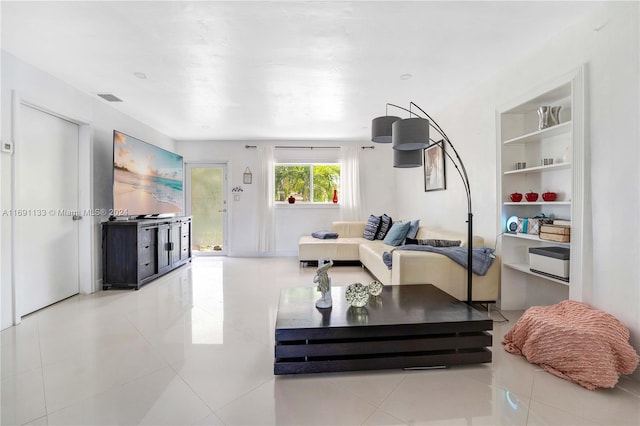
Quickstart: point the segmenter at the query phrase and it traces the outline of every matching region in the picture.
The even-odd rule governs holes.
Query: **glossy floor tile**
[[[199,257],[186,266],[137,290],[112,290],[76,296],[25,317],[20,325],[1,331],[1,425],[435,425],[640,425],[640,383],[623,377],[616,388],[592,392],[552,376],[518,356],[506,353],[500,344],[502,337],[513,325],[522,312],[505,312],[510,321],[501,323],[498,312],[491,312],[494,323],[493,363],[423,371],[378,371],[289,376],[273,376],[274,330],[280,288],[313,285],[314,267],[301,268],[295,258],[249,258]],[[362,267],[342,266],[329,270],[334,287],[373,279]]]

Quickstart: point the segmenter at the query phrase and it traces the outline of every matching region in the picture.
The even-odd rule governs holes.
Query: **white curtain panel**
[[[256,208],[258,228],[258,244],[257,251],[263,253],[271,253],[275,252],[275,217],[274,206],[275,202],[274,197],[275,186],[273,174],[274,162],[273,147],[269,146],[257,146],[258,155],[259,173],[258,209]]]
[[[362,150],[359,146],[347,146],[341,148],[341,184],[342,194],[339,194],[342,216],[342,220],[349,221],[364,220],[364,214],[362,204],[360,188],[360,154]]]

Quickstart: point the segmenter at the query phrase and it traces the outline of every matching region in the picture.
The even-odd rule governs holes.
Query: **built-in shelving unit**
[[[500,248],[501,262],[501,308],[506,309],[523,309],[535,305],[555,303],[566,298],[582,300],[583,252],[582,248],[584,188],[584,69],[580,68],[530,92],[497,109],[497,148],[499,211],[498,233],[502,235]],[[534,217],[540,213],[552,218],[571,220],[571,242],[563,243],[541,240],[538,235],[506,233],[506,224],[509,217]],[[529,270],[529,247],[559,246],[570,248],[570,275],[569,282]],[[543,129],[539,129],[538,109],[543,106],[560,106],[560,123]],[[545,202],[541,198],[535,202],[511,202],[509,195],[514,192],[526,193],[531,191],[540,194],[548,191],[557,193],[557,201]],[[553,158],[553,164],[544,164],[543,159]],[[516,163],[526,163],[525,168],[517,169]]]

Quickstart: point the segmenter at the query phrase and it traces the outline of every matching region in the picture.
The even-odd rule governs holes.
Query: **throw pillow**
[[[407,238],[406,244],[421,245],[426,245],[436,247],[454,247],[462,245],[460,240],[453,240],[431,239],[415,239]]]
[[[413,220],[410,222],[411,224],[407,233],[407,238],[410,238],[415,239],[418,231],[419,227],[420,220]]]
[[[386,235],[390,229],[392,225],[392,218],[385,214],[384,213],[381,217],[381,219],[380,226],[376,234],[375,239],[380,239],[380,240],[384,239]]]
[[[386,245],[398,246],[403,243],[405,239],[411,223],[409,222],[394,222],[383,241]]]
[[[329,231],[316,231],[311,234],[313,238],[322,239],[337,239],[339,235],[337,233]]]
[[[367,222],[363,235],[363,238],[367,240],[374,240],[379,227],[382,218],[378,216],[370,215]]]

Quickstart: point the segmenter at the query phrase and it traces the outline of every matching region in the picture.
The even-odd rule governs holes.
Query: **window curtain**
[[[340,148],[342,152],[341,159],[341,184],[342,194],[339,194],[342,216],[342,220],[349,221],[364,220],[364,214],[362,204],[360,188],[360,167],[359,169],[361,147],[357,146],[348,146]]]
[[[273,253],[275,250],[275,228],[274,195],[275,187],[273,174],[274,162],[273,147],[269,146],[257,146],[258,157],[259,177],[258,206],[256,210],[258,227],[258,252],[265,253]]]

